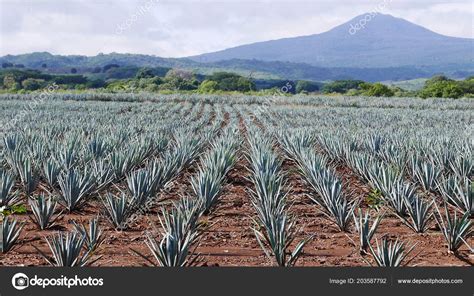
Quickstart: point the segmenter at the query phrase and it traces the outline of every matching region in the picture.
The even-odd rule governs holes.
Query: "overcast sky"
[[[0,0],[1,35],[0,44],[0,55],[25,53],[37,51],[46,51],[56,54],[70,54],[95,55],[100,52],[105,53],[115,52],[140,53],[168,57],[181,57],[214,51],[252,42],[319,33],[326,31],[358,15],[383,8],[381,12],[404,18],[442,34],[460,37],[474,37],[474,9],[472,0],[308,0],[304,1],[274,0],[222,0],[218,1],[206,0],[88,0]]]

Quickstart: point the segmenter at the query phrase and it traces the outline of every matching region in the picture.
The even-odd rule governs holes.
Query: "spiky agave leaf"
[[[208,170],[212,170],[214,174],[221,176],[223,178],[235,164],[236,160],[235,154],[231,148],[227,147],[223,147],[224,143],[216,146],[211,152],[207,154],[203,157],[201,162],[203,167],[204,167]]]
[[[283,176],[280,174],[272,174],[260,171],[252,175],[252,180],[255,185],[255,190],[251,192],[251,200],[252,204],[256,210],[259,218],[265,225],[275,216],[281,215],[287,210],[287,199],[288,193],[285,187]]]
[[[331,159],[340,162],[344,162],[348,155],[357,149],[357,143],[339,133],[336,137],[334,134],[326,133],[325,134],[318,136],[318,141],[324,151],[328,154]]]
[[[331,203],[328,208],[330,214],[330,218],[332,218],[341,231],[348,232],[350,224],[353,218],[354,209],[358,206],[357,202],[348,202],[346,198],[340,198],[339,200]]]
[[[404,223],[410,228],[414,231],[418,233],[424,233],[430,225],[430,221],[433,214],[431,211],[432,206],[434,203],[434,201],[428,202],[423,201],[420,197],[416,197],[411,201],[404,200],[407,208],[408,217],[404,216],[399,216]]]
[[[415,168],[415,176],[418,181],[422,186],[424,190],[431,191],[436,189],[436,182],[439,177],[440,173],[441,173],[439,169],[436,168],[433,162],[424,162],[420,165],[416,165]]]
[[[471,154],[464,156],[455,156],[449,163],[451,170],[455,173],[457,177],[462,178],[467,178],[471,177],[474,170],[474,162]]]
[[[132,249],[133,252],[145,259],[153,265],[157,265],[167,267],[180,267],[194,264],[198,256],[194,253],[197,246],[197,240],[200,234],[196,230],[196,224],[197,220],[195,215],[186,210],[175,208],[169,211],[162,209],[162,217],[159,217],[161,228],[161,240],[159,241],[150,233],[148,233],[146,243],[157,263],[154,262],[144,255],[137,251]]]
[[[385,236],[380,244],[376,238],[376,250],[369,244],[370,251],[377,265],[383,267],[397,267],[402,266],[403,262],[407,257],[414,249],[416,245],[413,245],[408,247],[402,242],[397,239],[397,240],[393,242],[389,241]],[[407,261],[404,265],[408,264]]]
[[[354,217],[356,229],[359,234],[360,242],[360,253],[366,254],[369,247],[371,241],[376,232],[379,225],[384,215],[378,215],[373,221],[370,226],[371,218],[368,211],[365,212],[365,215],[363,215],[362,211],[359,207],[358,213],[358,217]]]
[[[271,148],[263,146],[256,146],[250,150],[249,161],[251,165],[250,170],[253,172],[264,172],[268,174],[275,174],[280,171],[282,163],[271,150]]]
[[[83,236],[86,249],[91,252],[93,252],[97,250],[103,242],[105,238],[103,235],[103,231],[100,227],[98,218],[94,218],[89,220],[87,227],[83,224],[79,224],[74,221],[75,230]]]
[[[43,163],[43,175],[48,183],[53,189],[57,184],[58,177],[61,171],[61,168],[54,159],[50,158]]]
[[[91,165],[92,169],[92,173],[94,177],[96,185],[95,184],[97,191],[98,191],[106,187],[111,183],[112,183],[115,177],[114,172],[110,164],[103,159],[99,159],[101,160],[93,160]]]
[[[329,162],[327,157],[314,153],[312,149],[306,148],[302,148],[298,153],[300,154],[296,156],[298,166],[301,173],[307,178],[315,178],[316,175],[321,172],[327,168]]]
[[[7,171],[1,170],[0,171],[0,207],[3,206],[10,206],[14,205],[20,200],[20,196],[16,193],[12,192],[15,182],[15,176]]]
[[[23,143],[23,139],[19,134],[15,133],[15,134],[8,135],[3,138],[4,148],[5,146],[6,151],[13,152],[17,150],[22,144]]]
[[[215,203],[221,191],[222,187],[222,177],[219,175],[210,171],[205,171],[200,167],[198,175],[193,177],[191,183],[194,193],[198,199],[202,201],[203,208],[203,212],[208,212]]]
[[[392,143],[382,147],[382,149],[379,153],[379,154],[384,161],[391,164],[395,166],[399,172],[404,173],[407,167],[409,161],[409,157],[408,152],[402,149],[397,145],[395,145]]]
[[[30,137],[26,143],[25,142],[26,146],[30,159],[31,159],[38,163],[42,163],[44,159],[48,156],[49,151],[48,150],[47,145],[45,145],[41,137],[36,134],[32,134],[34,135],[30,135]]]
[[[340,181],[336,176],[330,169],[322,168],[305,167],[303,174],[306,180],[312,188],[317,195],[311,195],[310,198],[324,209],[328,211],[329,206],[333,203],[337,203],[341,197],[342,199],[342,185]]]
[[[373,154],[378,154],[381,150],[383,148],[383,144],[386,142],[386,138],[382,135],[373,133],[369,135],[365,142],[366,149],[370,151]]]
[[[467,179],[464,179],[463,185],[459,183],[456,184],[456,192],[457,192],[456,196],[457,198],[452,197],[452,200],[458,207],[459,208],[466,212],[471,218],[474,214],[474,182],[470,179],[465,178]]]
[[[281,133],[278,138],[279,142],[287,157],[296,162],[300,162],[302,151],[306,149],[311,148],[314,144],[315,138],[309,133],[299,131],[295,134],[291,134],[287,132]]]
[[[165,233],[160,242],[150,234],[147,234],[146,244],[152,253],[153,256],[158,263],[158,266],[169,267],[176,267],[191,266],[196,260],[198,255],[194,251],[191,241],[194,241],[194,233],[188,233],[184,238],[184,240],[175,237],[171,234]],[[131,250],[155,266],[157,264],[155,263],[137,251]]]
[[[114,172],[115,180],[120,180],[123,178],[132,170],[133,166],[133,154],[126,150],[124,151],[115,151],[111,154],[110,161],[112,167]]]
[[[0,250],[2,253],[6,253],[12,249],[16,243],[20,235],[23,228],[23,225],[19,224],[18,221],[11,219],[8,217],[4,217],[2,223],[2,240],[0,246],[1,246],[1,250]]]
[[[105,197],[102,201],[104,205],[106,211],[105,213],[109,220],[116,229],[123,230],[128,228],[128,220],[133,212],[134,206],[123,192],[120,197],[117,197],[111,193],[107,193]]]
[[[109,152],[110,148],[108,144],[103,138],[99,137],[95,136],[97,137],[93,137],[87,146],[88,151],[92,154],[93,158],[98,159],[99,159],[107,153]]]
[[[92,260],[90,251],[81,252],[84,246],[85,238],[81,234],[76,231],[71,232],[58,232],[57,234],[45,239],[48,246],[52,254],[52,258],[44,254],[42,251],[35,247],[35,248],[45,259],[50,265],[61,267],[73,267],[78,266],[80,267],[90,265],[98,259]]]
[[[173,205],[176,209],[178,215],[182,216],[185,221],[185,224],[189,225],[191,232],[195,230],[197,226],[198,220],[200,216],[202,208],[202,201],[195,198],[183,197],[178,202],[174,202]]]
[[[53,218],[56,209],[57,203],[53,196],[49,196],[47,197],[43,194],[41,194],[36,197],[32,197],[29,201],[30,206],[34,217],[32,220],[36,223],[41,230],[43,230],[54,226],[54,223],[60,215]]]
[[[323,208],[323,212],[326,216],[334,221],[341,231],[348,231],[348,228],[353,217],[353,213],[357,205],[357,202],[348,202],[347,198],[344,195],[342,189],[342,184],[339,178],[330,169],[322,168],[316,171],[312,168],[305,167],[304,171],[304,175],[311,186],[318,195],[319,196],[309,196],[312,200]]]
[[[373,165],[369,173],[370,177],[370,182],[374,188],[378,189],[385,195],[389,194],[393,189],[396,185],[402,182],[402,177],[399,172],[390,167],[386,166],[383,164]]]
[[[266,255],[271,260],[275,260],[278,266],[285,267],[294,266],[301,255],[304,247],[312,237],[309,237],[299,242],[291,252],[289,249],[296,236],[295,223],[285,214],[278,216],[272,216],[264,226],[263,230],[253,228],[254,233],[259,244]]]
[[[56,152],[53,156],[58,164],[62,167],[63,170],[68,171],[72,170],[78,161],[79,160],[79,156],[77,152],[79,150],[78,148],[79,142],[77,138],[71,138],[65,146],[61,146],[54,150]]]
[[[24,158],[22,162],[19,165],[18,169],[21,181],[22,184],[26,194],[29,196],[34,192],[39,182],[39,176],[35,170],[31,161],[29,158]]]
[[[87,202],[86,197],[91,193],[94,188],[95,181],[93,175],[86,171],[81,173],[77,170],[69,170],[64,174],[59,176],[58,180],[59,186],[61,190],[60,200],[69,212],[71,212],[77,209]]]
[[[360,152],[356,152],[350,154],[347,159],[348,164],[351,168],[353,170],[364,180],[370,182],[371,180],[371,175],[373,168],[377,166],[375,159],[370,155],[366,153]]]
[[[435,203],[435,207],[438,215],[434,215],[435,218],[442,232],[448,247],[448,253],[452,253],[456,252],[460,248],[463,243],[466,243],[467,238],[472,235],[472,222],[469,218],[469,213],[466,212],[462,217],[458,218],[455,211],[453,216],[450,214],[445,204],[444,203],[445,219]]]
[[[474,183],[469,178],[460,179],[455,176],[453,178],[452,176],[448,178],[442,178],[438,183],[437,187],[439,191],[443,197],[445,201],[453,205],[459,210],[464,213],[465,212],[469,213],[470,217],[474,215]]]
[[[460,183],[460,178],[459,180],[456,176],[452,176],[444,177],[442,174],[439,179],[438,181],[437,179],[437,185],[436,189],[441,195],[445,201],[453,204],[456,205],[458,201],[455,197],[456,193],[456,186],[459,181]],[[455,200],[451,200],[454,196]]]
[[[131,174],[127,176],[127,182],[128,188],[132,197],[131,201],[135,207],[140,207],[144,205],[147,201],[155,195],[155,190],[156,186],[154,185],[152,176],[148,170],[144,169],[140,169],[131,173]]]
[[[179,167],[176,160],[173,160],[170,154],[165,154],[162,160],[155,160],[150,163],[152,164],[147,167],[151,175],[152,183],[156,192],[168,185],[173,179],[175,177],[179,174]]]
[[[395,212],[399,216],[403,217],[407,215],[407,204],[412,204],[415,199],[417,199],[416,194],[416,188],[410,184],[405,184],[401,182],[397,182],[392,188],[390,192],[383,197],[388,201],[388,203]]]
[[[209,212],[210,210],[216,202],[222,188],[224,181],[226,175],[235,163],[236,159],[235,152],[240,142],[232,138],[228,132],[224,131],[224,134],[212,144],[212,148],[209,153],[202,157],[201,164],[197,176],[193,177],[191,181],[192,187],[196,196],[202,202],[203,212]]]

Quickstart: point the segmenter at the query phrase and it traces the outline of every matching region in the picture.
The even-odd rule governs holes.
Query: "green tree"
[[[463,90],[462,89],[458,83],[454,82],[450,82],[446,83],[443,89],[443,97],[446,98],[459,98],[463,96],[464,94]]]
[[[314,82],[301,80],[297,82],[296,87],[296,93],[309,92],[315,92],[319,90],[320,86],[319,84]]]
[[[91,80],[86,83],[85,86],[87,88],[101,88],[105,86],[105,81],[100,79],[94,79],[96,80]]]
[[[434,97],[443,98],[458,98],[464,95],[463,89],[458,82],[451,80],[442,80],[434,81],[429,80],[425,84],[424,88],[420,91],[420,96],[424,98]]]
[[[208,80],[204,80],[200,85],[198,89],[198,92],[201,93],[213,93],[217,91],[218,89],[218,84],[216,81]]]
[[[139,79],[144,78],[151,78],[155,76],[152,69],[147,67],[143,67],[145,68],[140,68],[137,73],[135,77],[135,78]]]
[[[366,83],[365,82],[360,80],[340,80],[325,84],[322,89],[324,93],[339,93],[343,94],[352,89],[359,90],[362,84]]]
[[[474,94],[474,77],[469,77],[463,81],[459,81],[458,83],[463,92],[463,94]]]
[[[206,78],[209,80],[217,82],[219,90],[226,91],[235,91],[244,92],[251,91],[256,89],[255,84],[252,80],[239,75],[234,73],[224,72],[216,72]]]
[[[366,86],[365,84],[364,87],[365,91],[363,93],[364,95],[376,97],[391,97],[394,95],[394,91],[387,86],[381,83],[376,83]]]
[[[3,63],[2,64],[2,68],[10,68],[14,66],[13,63],[5,62]]]
[[[29,78],[24,80],[23,80],[21,84],[23,88],[23,89],[33,91],[39,89],[43,87],[45,81],[40,79],[37,79]]]
[[[439,82],[446,81],[454,81],[450,79],[443,75],[436,75],[426,81],[425,84],[426,85],[434,84]]]
[[[162,90],[194,90],[198,88],[199,82],[195,78],[193,73],[188,71],[177,69],[171,69],[166,75],[164,79],[164,83],[158,87]]]
[[[4,88],[8,89],[12,89],[15,88],[17,82],[14,75],[12,74],[8,74],[4,76],[3,83]]]

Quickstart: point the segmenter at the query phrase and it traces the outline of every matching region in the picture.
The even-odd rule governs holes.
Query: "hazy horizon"
[[[402,18],[440,34],[456,37],[474,38],[473,25],[473,3],[469,1],[389,0],[363,1],[347,0],[341,1],[336,5],[329,0],[317,1],[245,1],[226,0],[216,1],[206,0],[202,1],[188,0],[166,1],[156,0],[128,1],[123,0],[117,1],[101,0],[93,3],[81,0],[60,1],[56,0],[17,1],[0,0],[1,29],[1,37],[0,56],[46,51],[53,54],[94,56],[100,53],[127,53],[146,54],[164,57],[183,57],[216,51],[240,45],[262,41],[322,33],[359,15],[374,11]]]

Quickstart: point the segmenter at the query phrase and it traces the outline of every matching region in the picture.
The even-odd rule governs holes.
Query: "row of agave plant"
[[[20,204],[26,199],[31,209],[31,220],[42,230],[53,227],[64,211],[70,212],[79,210],[96,193],[110,183],[121,178],[120,176],[115,174],[112,166],[107,166],[94,160],[89,164],[84,166],[101,166],[98,170],[77,167],[65,169],[56,162],[50,162],[46,167],[56,166],[51,170],[42,174],[37,171],[37,167],[32,166],[33,158],[26,150],[28,146],[17,141],[21,137],[16,137],[15,142],[9,138],[5,139],[7,160],[11,167],[0,171],[0,200],[1,214],[11,212],[16,205]],[[22,224],[13,218],[5,217],[2,222],[3,236],[2,241],[3,245],[2,252],[8,252],[16,242],[22,229]],[[162,149],[148,148],[148,152],[137,156],[138,151],[145,150],[134,150],[127,155],[130,164],[130,169],[136,165],[149,154]],[[73,238],[76,245],[80,243],[79,236],[66,234],[47,243],[52,249],[52,242],[63,243]],[[41,183],[41,193],[33,194]],[[60,206],[63,210],[59,211]]]
[[[149,231],[146,236],[146,244],[152,254],[153,260],[136,250],[131,250],[154,266],[174,267],[191,266],[197,262],[199,256],[196,252],[199,239],[204,231],[204,225],[198,221],[202,215],[208,215],[216,204],[221,193],[227,175],[237,161],[237,152],[241,141],[232,127],[222,131],[221,136],[211,143],[209,151],[201,157],[198,172],[191,178],[192,195],[183,197],[178,201],[173,201],[169,209],[162,208],[159,217],[159,227],[158,234]]]
[[[378,266],[395,266],[407,265],[417,256],[407,259],[414,249],[416,245],[410,245],[399,240],[392,241],[384,234],[380,242],[374,236],[384,216],[379,214],[372,218],[369,210],[363,212],[360,208],[356,214],[357,201],[349,202],[343,192],[340,180],[334,170],[330,168],[330,161],[326,156],[316,153],[315,147],[318,139],[307,131],[293,130],[288,131],[288,127],[283,129],[275,127],[271,124],[272,120],[267,120],[261,117],[265,128],[273,132],[286,157],[296,163],[302,176],[312,188],[314,193],[309,197],[323,209],[325,216],[335,223],[341,231],[349,232],[351,221],[353,221],[360,240],[359,246],[361,255],[370,253]],[[375,239],[375,246],[370,242]],[[362,259],[371,265],[369,261],[364,258]]]
[[[201,164],[198,170],[197,175],[192,178],[191,183],[193,190],[195,196],[201,201],[204,213],[208,213],[216,203],[221,192],[226,176],[235,164],[237,160],[237,151],[241,144],[241,140],[238,135],[238,131],[232,128],[233,129],[226,129],[221,136],[221,137],[211,144],[211,150],[201,158]]]
[[[298,167],[301,174],[307,183],[311,186],[313,193],[310,197],[313,201],[323,209],[323,213],[336,224],[341,231],[347,232],[352,221],[353,216],[358,203],[357,201],[349,201],[343,190],[342,181],[337,175],[334,169],[329,165],[329,160],[326,156],[316,153],[314,146],[314,139],[308,134],[303,133],[295,135],[287,133],[282,133],[277,137],[281,146],[287,157],[293,161]]]
[[[422,142],[405,144],[398,138],[391,139],[374,133],[367,138],[362,145],[373,155],[395,167],[403,174],[407,175],[414,183],[419,185],[425,191],[441,194],[445,201],[451,204],[463,213],[468,212],[473,216],[474,210],[473,194],[474,190],[472,178],[474,177],[474,160],[472,152],[472,145],[465,143],[460,144],[456,143],[431,141],[427,143]]]
[[[69,267],[91,265],[102,257],[96,255],[99,248],[105,239],[105,235],[99,225],[99,218],[90,219],[88,224],[79,224],[74,221],[74,230],[66,232],[59,232],[49,237],[45,237],[46,243],[50,251],[51,255],[47,254],[35,246],[33,246],[44,259],[52,266]],[[6,253],[14,249],[16,243],[19,238],[24,225],[17,221],[8,217],[2,217],[2,239],[0,243],[0,252]]]
[[[377,134],[372,134],[364,139],[358,141],[353,138],[342,135],[324,134],[318,138],[321,145],[331,158],[344,162],[355,158],[363,158],[362,163],[372,162],[370,166],[377,166],[382,160],[394,174],[400,177],[405,177],[425,191],[440,194],[446,202],[455,207],[462,213],[468,213],[472,217],[474,213],[473,195],[474,191],[473,183],[474,163],[472,155],[472,146],[468,144],[448,146],[436,142],[432,143],[433,148],[427,149],[425,144],[406,144],[400,139],[387,138]]]
[[[472,104],[468,98],[462,99],[443,99],[439,98],[423,100],[415,97],[412,98],[402,97],[397,98],[393,97],[386,98],[376,97],[341,97],[318,95],[304,95],[282,96],[273,96],[269,97],[277,104],[288,105],[299,105],[311,107],[321,105],[335,107],[351,107],[394,108],[413,108],[418,109],[422,108],[448,110],[453,109],[457,109],[464,110],[471,107]],[[156,104],[163,103],[196,103],[205,102],[209,104],[215,104],[226,103],[240,105],[263,105],[267,103],[261,96],[237,95],[226,96],[218,95],[184,94],[180,93],[174,94],[161,94],[142,92],[138,95],[132,95],[129,93],[103,93],[99,92],[83,93],[72,93],[62,92],[51,95],[50,99],[54,101],[65,101],[92,102],[97,101],[102,102],[152,102]],[[26,101],[35,99],[38,94],[0,94],[0,101]]]
[[[391,109],[325,108],[296,108],[289,105],[273,108],[258,118],[265,128],[275,130],[278,135],[282,131],[296,135],[305,134],[308,141],[313,141],[333,163],[348,163],[349,156],[356,159],[364,167],[371,167],[373,184],[383,184],[387,175],[402,176],[403,186],[397,186],[393,191],[398,191],[398,196],[402,196],[404,189],[409,192],[413,191],[418,200],[413,208],[420,210],[411,215],[424,218],[415,218],[414,222],[408,213],[410,209],[402,197],[397,203],[406,210],[402,220],[411,225],[420,225],[419,229],[428,229],[425,222],[432,223],[434,219],[439,225],[446,240],[450,253],[462,246],[472,236],[470,216],[472,220],[472,141],[466,137],[465,127],[472,119],[467,114],[453,111],[441,112],[433,110]],[[430,201],[440,190],[447,208],[443,210],[443,206]],[[381,195],[381,190],[375,190],[376,195],[381,197],[389,211],[394,211],[386,197]],[[425,195],[423,184],[436,184],[436,190]],[[371,218],[363,214],[362,221],[374,220],[374,232],[381,216]],[[430,166],[425,163],[433,162],[441,172],[433,174]],[[430,210],[425,214],[426,205],[431,205]],[[291,139],[291,144],[298,143],[297,139]],[[453,209],[463,214],[461,218],[457,214]],[[361,220],[356,218],[356,228]],[[382,140],[376,135],[384,134]],[[441,159],[445,165],[440,167]],[[412,165],[415,159],[417,166]]]
[[[136,158],[142,158],[143,154],[149,153],[151,149],[164,147],[169,137],[176,130],[182,127],[196,131],[208,124],[212,114],[212,107],[203,108],[199,106],[183,106],[177,105],[169,108],[159,108],[150,107],[155,112],[141,118],[140,114],[124,117],[106,113],[98,118],[93,118],[94,112],[90,117],[78,119],[74,124],[59,124],[47,121],[43,118],[32,123],[26,122],[22,128],[8,134],[0,143],[0,166],[5,169],[11,169],[15,175],[22,177],[26,192],[30,188],[34,188],[35,182],[27,182],[39,176],[54,185],[57,181],[58,171],[67,171],[73,169],[88,169],[92,172],[95,168],[92,162],[99,167],[105,162],[114,166],[115,174],[125,176],[121,171],[126,170],[132,165],[123,160],[130,159],[134,163]],[[64,111],[66,117],[72,113],[66,107]],[[160,113],[167,119],[153,118],[152,115],[160,117]],[[38,117],[37,112],[32,112],[31,117]],[[52,120],[46,113],[43,117]],[[119,106],[112,106],[110,111]],[[198,115],[202,108],[202,116]],[[127,157],[132,153],[134,157]],[[43,111],[38,110],[41,116]]]
[[[1,206],[12,206],[20,197],[20,191],[12,191],[18,182],[24,194],[28,197],[37,189],[39,185],[46,184],[46,189],[59,192],[61,200],[68,211],[73,211],[82,201],[81,197],[88,194],[94,189],[99,190],[113,182],[120,181],[128,172],[142,164],[144,160],[163,151],[168,143],[168,136],[164,134],[152,139],[139,137],[135,140],[130,138],[122,141],[118,144],[110,144],[106,139],[99,137],[93,137],[84,145],[80,145],[79,139],[73,136],[66,138],[63,143],[57,142],[50,146],[45,138],[35,137],[31,138],[23,135],[7,136],[4,140],[4,159],[6,163],[2,171],[2,193],[0,200]],[[79,191],[77,196],[70,196],[75,189]],[[116,146],[125,148],[112,148]]]
[[[165,187],[197,158],[214,132],[212,131],[202,135],[194,136],[188,133],[183,133],[176,137],[174,148],[163,154],[161,158],[151,160],[143,167],[128,174],[126,178],[127,188],[127,192],[121,192],[118,196],[108,191],[103,200],[106,215],[112,224],[116,229],[123,230],[127,229],[137,218],[152,208],[157,201],[156,198],[161,189]]]
[[[420,233],[426,232],[435,219],[446,240],[449,252],[456,252],[464,243],[472,250],[466,240],[472,235],[472,222],[469,218],[472,214],[472,182],[466,178],[467,186],[462,190],[459,184],[454,186],[452,194],[444,194],[444,211],[441,211],[435,199],[423,198],[419,193],[419,188],[404,176],[403,170],[393,162],[388,163],[378,156],[360,148],[359,144],[350,139],[333,137],[326,135],[318,137],[318,142],[325,152],[334,159],[345,163],[375,190],[381,197],[392,212],[400,218],[402,222],[415,232]],[[416,166],[415,173],[421,183],[426,182],[429,177],[426,166]],[[371,136],[369,144],[364,147],[375,147],[378,141]],[[447,208],[447,204],[453,205],[455,210],[453,215]],[[453,194],[455,188],[466,192]],[[422,186],[422,190],[430,190],[426,187]],[[463,214],[458,218],[458,210]]]
[[[186,137],[188,133],[193,134],[207,124],[210,117],[210,110],[208,110],[209,116],[204,116],[202,121],[185,128],[178,126],[171,128],[167,127],[149,134],[135,134],[126,130],[114,135],[96,134],[75,131],[67,132],[62,129],[58,128],[38,132],[28,131],[24,133],[8,135],[3,139],[2,160],[2,167],[0,171],[1,185],[0,206],[9,207],[16,204],[22,197],[21,191],[28,197],[38,188],[57,193],[62,205],[70,212],[79,208],[84,201],[85,197],[101,190],[114,183],[120,182],[124,179],[134,170],[142,166],[145,161],[162,153],[168,145],[170,134],[174,133],[180,137]],[[18,183],[22,190],[15,189]]]
[[[282,168],[282,162],[273,150],[275,144],[272,139],[260,131],[249,129],[249,133],[248,142],[249,146],[248,153],[248,160],[250,164],[249,170],[251,174],[250,179],[256,188],[251,191],[251,202],[257,214],[255,221],[254,233],[259,244],[268,258],[275,261],[278,266],[294,266],[301,255],[304,247],[312,236],[302,240],[295,245],[291,252],[290,248],[296,237],[297,232],[296,221],[289,212],[288,190],[286,182],[286,176]]]
[[[277,140],[286,157],[292,161],[298,166],[300,174],[312,188],[314,193],[310,197],[312,201],[321,206],[323,214],[338,226],[339,230],[348,232],[351,221],[353,220],[360,239],[360,253],[364,255],[370,252],[379,266],[399,266],[406,257],[413,250],[412,246],[407,249],[402,241],[389,242],[385,236],[380,244],[376,241],[376,249],[372,248],[371,242],[384,215],[378,215],[375,219],[371,219],[369,211],[363,213],[360,208],[358,217],[356,217],[354,212],[358,201],[348,202],[342,191],[341,183],[334,171],[329,166],[329,158],[316,152],[315,148],[316,138],[306,131],[291,130],[275,128],[269,124],[272,120],[268,117],[258,118],[267,124],[265,127],[270,131]]]
[[[39,137],[32,140],[23,134],[5,137],[3,154],[6,160],[6,168],[0,171],[1,215],[9,212],[7,209],[21,202],[26,197],[31,208],[31,219],[41,230],[51,228],[64,211],[78,211],[92,197],[98,194],[108,185],[126,180],[131,198],[121,203],[113,199],[108,192],[103,200],[105,214],[116,228],[127,227],[128,219],[133,218],[132,209],[135,215],[141,215],[145,209],[141,208],[151,200],[159,189],[163,187],[196,157],[204,144],[218,127],[217,124],[204,131],[202,138],[194,136],[201,126],[208,124],[210,116],[206,116],[199,124],[184,128],[176,127],[174,141],[170,144],[175,148],[162,152],[169,142],[163,132],[156,132],[157,138],[153,141],[143,137],[138,137],[133,142],[123,134],[115,137],[122,137],[121,141],[109,144],[117,138],[111,137],[104,140],[97,137],[90,137],[91,141],[84,145],[79,145],[79,140],[62,136],[64,142],[70,141],[71,145],[46,145]],[[98,220],[94,220],[89,223],[88,231],[83,225],[75,224],[72,232],[62,232],[45,239],[53,255],[49,257],[39,250],[40,254],[44,256],[48,263],[59,266],[81,266],[93,263],[92,256],[103,239]],[[2,217],[2,252],[6,253],[12,249],[20,236],[24,224],[10,217]],[[43,192],[39,194],[32,194],[38,184]],[[44,157],[48,160],[43,166],[37,165]],[[119,144],[128,148],[113,148]],[[47,148],[38,153],[41,145]],[[163,153],[160,160],[155,157]],[[58,211],[58,205],[65,209]],[[21,168],[22,160],[25,164]]]

